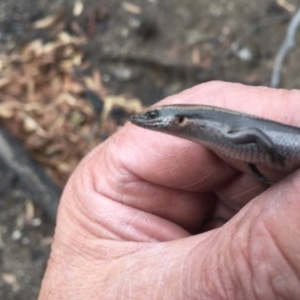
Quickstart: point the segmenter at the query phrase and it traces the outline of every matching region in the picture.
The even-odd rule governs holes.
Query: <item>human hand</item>
[[[52,250],[40,294],[40,299],[238,299],[300,299],[300,206],[299,187],[300,175],[298,171],[269,188],[265,186],[255,178],[228,165],[214,154],[200,145],[184,140],[139,128],[127,123],[121,130],[86,156],[69,180],[61,200]],[[218,82],[212,82],[197,86],[180,94],[165,99],[160,104],[186,103],[214,105],[262,116],[289,124],[300,125],[299,112],[299,91],[287,91]]]

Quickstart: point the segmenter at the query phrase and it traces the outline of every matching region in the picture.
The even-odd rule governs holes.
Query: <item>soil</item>
[[[33,23],[53,14],[64,17],[65,22],[73,21],[89,38],[82,48],[86,59],[93,62],[93,67],[100,70],[103,84],[110,95],[124,95],[129,98],[136,98],[146,105],[199,83],[215,79],[232,81],[255,85],[269,85],[275,55],[283,39],[290,20],[298,5],[296,0],[281,1],[211,0],[194,1],[164,0],[131,0],[127,1],[115,0],[99,1],[59,0],[55,1],[37,0],[0,0],[0,53],[11,53],[35,39],[48,37],[45,32],[31,29]],[[4,165],[0,166],[0,299],[36,299],[49,254],[54,227],[54,223],[48,218],[43,209],[34,203],[20,187],[12,171]],[[300,47],[296,47],[284,63],[281,86],[285,88],[300,88],[299,61]],[[83,12],[77,15],[81,8],[82,3]]]

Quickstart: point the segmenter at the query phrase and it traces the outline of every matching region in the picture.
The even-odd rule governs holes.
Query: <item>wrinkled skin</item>
[[[239,171],[200,145],[170,136],[140,128],[128,123],[114,135],[87,155],[72,175],[64,191],[60,204],[55,235],[51,255],[40,292],[40,299],[246,299],[300,299],[300,174],[297,170],[269,188],[252,176]],[[275,90],[263,87],[250,87],[232,83],[211,82],[200,85],[164,100],[160,104],[186,103],[214,105],[261,116],[300,127],[300,91]]]

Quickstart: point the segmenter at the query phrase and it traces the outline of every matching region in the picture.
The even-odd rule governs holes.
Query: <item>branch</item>
[[[278,87],[280,83],[282,67],[285,59],[289,52],[291,51],[295,44],[295,38],[299,24],[300,24],[300,7],[291,20],[287,29],[286,35],[276,55],[274,63],[270,82],[270,86],[273,87]]]
[[[39,165],[29,157],[26,151],[18,140],[17,140],[7,131],[0,127],[0,167],[6,166],[6,169],[9,168],[16,178],[18,187],[40,207],[43,209],[50,219],[50,220],[54,222],[56,217],[56,213],[61,191],[45,172],[40,165]]]

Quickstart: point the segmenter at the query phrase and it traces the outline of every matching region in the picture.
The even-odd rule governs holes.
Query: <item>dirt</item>
[[[93,62],[94,68],[100,70],[104,86],[110,95],[124,95],[129,98],[139,98],[145,106],[162,98],[199,83],[214,79],[234,81],[255,85],[269,85],[274,58],[282,41],[291,17],[296,9],[297,1],[272,1],[220,0],[216,1],[142,0],[122,1],[118,0],[96,1],[84,1],[83,12],[75,17],[73,12],[75,1],[79,10],[81,1],[11,0],[2,0],[0,4],[0,52],[11,53],[34,39],[45,38],[45,32],[31,29],[33,23],[52,14],[63,15],[67,23],[70,19],[78,25],[88,38],[83,50],[87,59]],[[13,173],[4,166],[0,166],[0,295],[0,299],[36,299],[49,253],[54,225],[45,215],[42,208],[35,205],[23,190],[19,189]],[[287,88],[300,88],[299,61],[300,47],[296,47],[285,62],[281,86]]]

